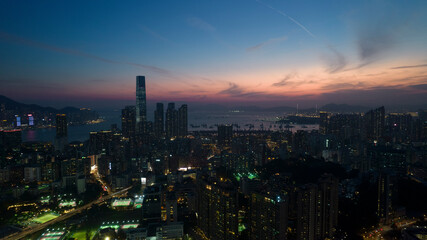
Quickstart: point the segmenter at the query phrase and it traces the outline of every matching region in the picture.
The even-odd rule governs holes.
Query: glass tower
[[[137,133],[141,133],[144,132],[144,129],[147,118],[146,117],[147,113],[146,108],[146,91],[145,80],[145,76],[137,76],[136,79],[136,129]]]

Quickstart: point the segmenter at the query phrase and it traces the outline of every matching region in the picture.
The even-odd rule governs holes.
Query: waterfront
[[[283,116],[284,114],[275,112],[261,113],[256,114],[243,112],[219,112],[207,114],[206,112],[198,112],[189,112],[189,123],[188,127],[189,131],[204,131],[208,130],[212,131],[217,129],[217,125],[224,124],[233,124],[235,130],[270,130],[277,131],[286,129],[285,124],[279,124],[275,122],[279,119],[277,117]],[[86,141],[89,137],[89,133],[93,131],[110,130],[112,124],[117,124],[117,128],[121,128],[121,119],[119,110],[100,112],[100,116],[105,120],[103,122],[95,124],[79,125],[73,125],[68,127],[68,136],[69,142],[76,141]],[[42,128],[38,129],[33,129],[23,130],[22,135],[22,139],[24,142],[33,141],[46,141],[53,142],[55,137],[56,132],[56,128]],[[294,132],[298,130],[306,130],[304,131],[318,130],[318,124],[308,124],[304,125],[300,124],[289,124],[291,132]],[[148,119],[152,119],[149,113]]]

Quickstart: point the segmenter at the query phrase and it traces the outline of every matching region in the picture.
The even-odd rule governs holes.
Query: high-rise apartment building
[[[287,196],[280,193],[269,192],[269,194],[265,193],[252,193],[251,197],[250,210],[250,239],[257,240],[278,240],[287,239],[288,206],[288,200]]]
[[[136,131],[138,134],[146,132],[145,131],[146,123],[147,119],[146,102],[146,93],[145,76],[137,76],[136,79]]]
[[[231,240],[238,239],[238,201],[236,188],[232,186],[230,182],[220,181],[217,179],[210,179],[206,176],[197,177],[197,221],[198,225],[208,239],[218,239]]]
[[[297,194],[297,230],[297,240],[316,240],[317,224],[317,198],[318,190],[316,184],[308,184],[299,188]]]
[[[297,190],[296,199],[297,212],[296,237],[299,240],[311,240],[331,238],[334,234],[337,226],[338,216],[338,180],[331,175],[325,174],[319,179],[318,184],[307,184],[302,186]]]
[[[338,179],[329,174],[325,174],[320,178],[318,182],[318,186],[319,194],[318,204],[320,204],[320,218],[319,223],[320,223],[318,236],[319,235],[321,239],[332,238],[335,232],[338,222],[338,184],[339,186]]]
[[[366,113],[364,117],[365,119],[366,133],[366,137],[371,140],[377,140],[383,136],[385,128],[385,107],[381,107],[370,111]]]
[[[393,198],[395,198],[394,187],[395,189],[394,182],[395,178],[391,172],[385,170],[380,173],[378,180],[378,194],[377,215],[381,222],[385,224],[390,224],[393,219]]]

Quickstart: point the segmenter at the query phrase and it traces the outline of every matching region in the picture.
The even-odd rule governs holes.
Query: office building
[[[226,144],[230,143],[233,135],[232,129],[232,125],[219,125],[218,128],[218,144]]]
[[[127,106],[123,109],[122,110],[122,133],[124,137],[130,138],[135,136],[136,126],[136,110],[135,106]]]
[[[22,142],[22,136],[21,138],[22,133],[21,130],[17,129],[13,129],[15,130],[0,130],[0,145],[5,151],[16,148],[16,149],[20,149],[20,146]]]
[[[68,135],[67,121],[67,117],[66,114],[57,114],[56,117],[56,137],[63,137]]]
[[[178,136],[180,136],[182,137],[187,135],[188,133],[188,108],[186,104],[183,104],[178,110]]]
[[[139,135],[140,134],[145,132],[145,125],[147,120],[146,101],[146,93],[145,76],[137,76],[136,79],[136,131]]]
[[[68,135],[67,118],[66,114],[57,114],[56,117],[56,131],[55,146],[55,150],[63,152],[64,148],[68,143]]]
[[[143,194],[144,196],[142,206],[142,218],[144,223],[160,222],[161,218],[161,206],[162,202],[161,197],[162,195],[161,190],[161,186],[159,185],[156,185],[152,186],[147,186],[144,190]]]
[[[154,113],[154,132],[156,137],[162,137],[164,132],[164,108],[163,103],[157,103],[156,105],[156,109]]]
[[[328,113],[326,112],[321,111],[319,114],[320,118],[319,129],[320,134],[327,134],[328,132]]]
[[[168,106],[166,112],[165,127],[166,137],[170,138],[173,137],[177,136],[177,112],[175,108],[175,103],[168,103]]]

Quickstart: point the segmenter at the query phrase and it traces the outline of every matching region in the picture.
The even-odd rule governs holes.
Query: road
[[[91,170],[91,174],[93,174],[93,175],[96,179],[98,181],[101,183],[103,190],[107,189],[108,194],[111,194],[112,192],[111,188],[107,183],[103,181],[101,176],[98,171],[97,167],[96,166]]]
[[[384,225],[377,228],[368,233],[365,233],[363,236],[364,240],[375,240],[384,239],[383,236],[383,234],[393,229],[389,226],[391,225]],[[412,225],[412,224],[416,223],[416,220],[412,219],[406,219],[396,223],[396,227],[399,229]]]
[[[99,199],[93,201],[68,213],[62,215],[48,222],[38,225],[34,227],[28,227],[23,230],[23,231],[12,234],[2,239],[3,240],[21,239],[27,236],[28,235],[35,233],[48,227],[54,224],[65,220],[93,206],[94,205],[102,203],[104,201],[109,199],[118,194],[121,194],[127,191],[132,188],[132,186],[110,194]]]

